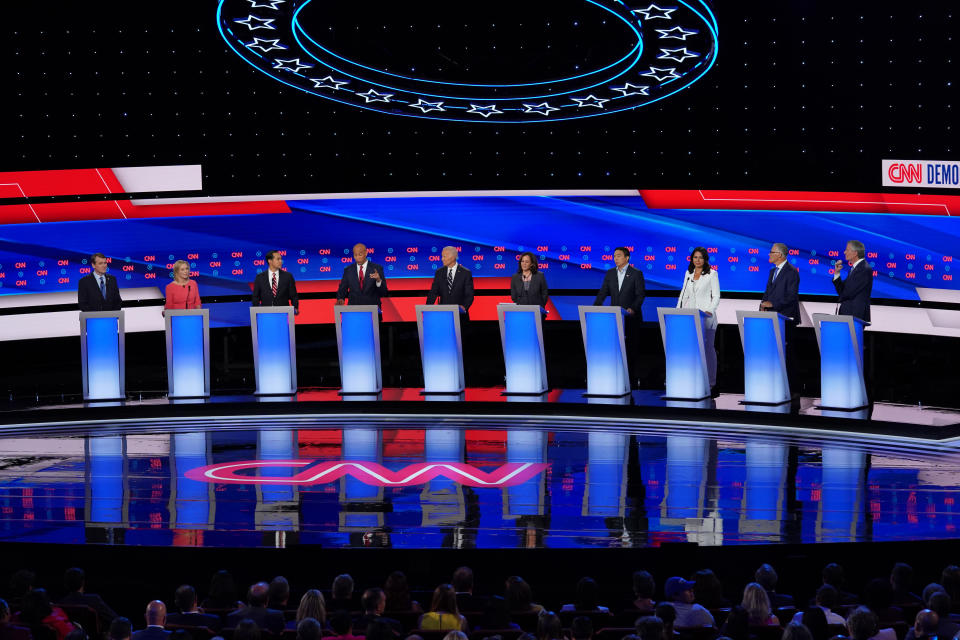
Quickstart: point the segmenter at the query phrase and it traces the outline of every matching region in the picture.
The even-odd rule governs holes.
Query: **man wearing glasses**
[[[787,261],[788,247],[783,243],[774,243],[769,253],[769,261],[773,266],[770,270],[760,309],[781,313],[791,319],[785,322],[786,357],[789,382],[792,390],[799,390],[800,386],[796,376],[795,328],[800,323],[799,292],[799,270]]]

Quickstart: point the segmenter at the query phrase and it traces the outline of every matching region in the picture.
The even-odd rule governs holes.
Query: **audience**
[[[564,604],[560,611],[588,611],[609,612],[609,607],[598,605],[599,590],[596,582],[593,578],[587,577],[583,577],[578,582],[576,586],[576,602],[569,604]]]
[[[248,619],[253,621],[257,627],[267,630],[276,635],[281,634],[285,626],[285,621],[282,611],[268,608],[269,586],[266,582],[258,582],[250,587],[248,594],[247,606],[229,614],[226,620],[226,626],[238,628],[240,622]]]
[[[894,606],[893,601],[894,594],[893,589],[889,581],[877,578],[868,582],[864,589],[862,603],[876,615],[880,625],[889,624],[903,620],[903,611],[900,607]]]
[[[286,578],[282,576],[277,576],[270,582],[268,590],[268,608],[284,611],[288,608],[288,602],[290,595],[290,585]]]
[[[207,610],[228,610],[241,608],[244,605],[238,600],[237,593],[237,589],[232,574],[225,570],[220,570],[212,576],[208,594],[201,604],[202,609]]]
[[[505,598],[507,603],[508,609],[511,613],[541,613],[545,609],[540,605],[532,602],[532,591],[530,585],[518,576],[511,576],[507,578],[505,586]]]
[[[676,611],[676,627],[680,628],[706,626],[714,626],[715,622],[711,613],[701,605],[694,603],[695,596],[693,589],[695,583],[676,576],[668,579],[664,587],[666,599],[672,602]]]
[[[488,599],[484,607],[483,615],[475,630],[519,630],[520,626],[511,621],[506,602],[502,597],[493,597]]]
[[[799,624],[803,624],[808,630],[814,640],[827,640],[831,634],[829,630],[826,613],[821,607],[813,606],[795,616],[793,620]]]
[[[65,640],[66,636],[75,628],[64,611],[58,607],[51,605],[45,589],[37,588],[29,591],[23,595],[20,609],[13,618],[14,624],[30,627],[46,626],[52,628],[56,635],[56,640]]]
[[[363,637],[354,636],[352,632],[352,618],[348,612],[343,610],[334,612],[330,617],[329,625],[335,635],[331,637],[341,640],[364,640]]]
[[[635,625],[635,634],[642,640],[662,640],[667,637],[664,622],[662,619],[656,616],[644,616],[637,619]]]
[[[748,621],[750,625],[757,626],[780,625],[778,618],[772,613],[769,600],[765,590],[759,583],[750,583],[745,587],[741,604],[748,616]]]
[[[328,610],[333,611],[353,611],[355,608],[354,597],[354,579],[348,574],[339,574],[333,581],[331,592],[331,599],[329,603]]]
[[[468,640],[468,636],[461,631],[451,631],[444,636],[443,640]]]
[[[663,622],[664,628],[664,639],[672,639],[674,635],[677,617],[677,611],[673,604],[668,602],[658,603],[654,611],[654,616],[658,618]]]
[[[936,635],[942,639],[952,639],[960,630],[960,625],[950,619],[951,603],[951,597],[946,593],[941,591],[931,594],[927,603],[927,608],[935,613],[938,617],[938,623],[936,631]]]
[[[412,600],[408,583],[406,576],[402,571],[395,571],[388,576],[384,586],[384,590],[386,597],[386,611],[391,612],[422,612],[422,609],[418,602]]]
[[[561,620],[555,613],[549,612],[545,612],[538,616],[537,625],[537,632],[536,634],[537,640],[563,640],[563,633]]]
[[[11,612],[8,603],[4,600],[0,598],[0,640],[32,640],[32,635],[30,629],[26,627],[15,625],[11,623]]]
[[[110,624],[107,636],[109,640],[130,640],[132,635],[132,623],[125,617],[116,617]]]
[[[848,616],[845,624],[848,637],[852,640],[869,640],[875,637],[879,631],[879,624],[878,619],[874,612],[864,606],[860,606],[853,610]]]
[[[730,606],[730,602],[723,596],[723,587],[720,581],[712,570],[708,569],[701,569],[694,574],[693,579],[694,585],[693,589],[694,593],[694,601],[707,609],[713,609],[726,607]]]
[[[591,618],[587,616],[577,616],[572,620],[571,627],[571,633],[573,640],[591,640],[594,632],[593,624]]]
[[[937,629],[939,622],[939,617],[935,612],[929,609],[924,609],[917,613],[912,631],[912,637],[917,640],[921,640],[938,638]],[[908,639],[910,635],[908,632]]]
[[[814,640],[813,636],[808,628],[804,624],[796,622],[790,622],[785,628],[781,640]]]
[[[471,612],[478,612],[484,610],[485,598],[476,596],[473,591],[474,587],[474,573],[469,567],[463,566],[455,570],[453,574],[451,583],[456,592],[457,603],[460,611]]]
[[[323,634],[323,629],[321,624],[317,619],[310,617],[305,617],[297,622],[296,631],[296,640],[320,640]]]
[[[65,605],[84,605],[94,610],[103,625],[108,625],[117,615],[104,601],[99,595],[85,593],[85,572],[79,568],[69,568],[64,575],[64,584],[67,594],[58,600],[56,604]]]
[[[772,608],[789,607],[794,606],[794,600],[793,596],[777,593],[776,588],[778,581],[778,575],[773,567],[769,564],[765,563],[757,569],[754,576],[754,580],[766,590]]]
[[[833,624],[842,625],[846,623],[843,617],[833,612],[833,610],[837,605],[837,600],[838,596],[837,591],[834,587],[828,584],[823,584],[817,591],[815,599],[815,607],[823,611],[827,624]],[[793,621],[800,622],[804,622],[804,618],[805,612],[799,612],[794,616]]]
[[[145,629],[133,633],[132,640],[165,640],[171,635],[170,631],[163,629],[166,622],[166,605],[161,601],[155,600],[148,603],[144,616],[146,624]]]
[[[456,599],[456,593],[451,584],[441,584],[434,591],[429,612],[425,613],[419,618],[418,627],[424,630],[438,630],[442,631],[461,630],[467,631],[467,621],[459,612]]]
[[[822,569],[822,580],[823,584],[832,586],[837,592],[837,604],[842,605],[857,604],[858,600],[857,595],[843,590],[845,583],[844,570],[842,566],[836,563],[829,563]]]
[[[258,624],[253,619],[243,619],[235,627],[233,635],[233,640],[261,640],[261,630]]]
[[[748,611],[741,605],[732,608],[719,632],[732,640],[748,640],[750,633],[750,617]]]
[[[309,589],[301,598],[294,621],[298,623],[308,618],[315,620],[323,627],[326,622],[326,609],[324,596],[318,589]]]
[[[197,627],[205,627],[217,632],[222,626],[220,617],[216,615],[203,613],[198,609],[196,589],[189,585],[181,585],[175,592],[174,603],[179,612],[167,614],[167,624]]]
[[[943,569],[941,577],[941,584],[943,585],[944,591],[951,599],[951,611],[955,612],[960,611],[960,567],[953,565],[949,565]]]
[[[898,562],[894,566],[891,572],[890,581],[893,591],[893,603],[900,605],[915,605],[922,604],[922,599],[916,594],[911,591],[912,587],[914,573],[913,569],[909,564]]]
[[[386,619],[378,618],[368,622],[365,635],[366,640],[396,640],[400,637],[400,633],[391,626]]]
[[[378,620],[389,626],[395,634],[399,635],[402,631],[401,624],[396,620],[391,618],[383,617],[383,613],[385,609],[386,599],[384,591],[379,588],[371,588],[364,591],[361,600],[362,614],[354,623],[353,628],[355,633],[359,635],[367,635],[366,630],[369,623]]]
[[[627,608],[645,612],[652,612],[657,604],[654,599],[656,586],[653,578],[651,574],[644,570],[633,572],[632,580],[633,590],[633,598],[630,602]]]

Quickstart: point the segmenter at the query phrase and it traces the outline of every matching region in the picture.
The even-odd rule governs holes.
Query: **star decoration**
[[[523,105],[525,109],[523,113],[537,113],[546,116],[553,111],[559,111],[558,108],[551,107],[546,101],[537,105],[533,105],[524,103]]]
[[[335,90],[342,90],[342,85],[348,84],[348,81],[339,81],[332,78],[333,77],[329,75],[321,79],[309,78],[314,84],[314,88],[327,88]]]
[[[661,8],[652,3],[647,9],[643,9],[633,10],[632,13],[642,15],[644,20],[663,19],[672,19],[671,14],[678,9],[676,7],[667,9]]]
[[[287,0],[248,0],[251,4],[251,9],[260,8],[268,8],[274,10],[280,10],[276,5],[281,4]]]
[[[467,110],[467,113],[474,113],[482,116],[486,118],[493,114],[502,114],[503,112],[497,109],[495,104],[487,105],[476,105],[471,103],[471,108]]]
[[[590,107],[594,107],[603,109],[603,103],[609,101],[609,99],[599,99],[591,94],[585,98],[572,98],[577,104],[577,108]]]
[[[259,49],[265,53],[275,49],[282,50],[288,47],[279,44],[279,39],[270,40],[258,38],[255,37],[252,43],[245,43],[245,46],[252,49]]]
[[[275,59],[274,69],[290,71],[294,73],[298,73],[303,69],[311,68],[314,66],[312,65],[301,63],[299,58],[292,59]]]
[[[671,79],[682,77],[674,72],[677,70],[674,68],[659,68],[651,66],[648,72],[640,74],[642,76],[646,76],[651,77],[660,82]]]
[[[661,54],[657,56],[658,59],[673,60],[680,63],[689,58],[695,58],[699,57],[699,54],[689,51],[685,46],[684,48],[672,49],[660,48]]]
[[[649,96],[649,86],[645,86],[635,85],[628,82],[621,87],[611,87],[611,91],[621,92],[623,97],[631,95],[640,95]]]
[[[700,33],[696,30],[685,30],[682,26],[677,26],[670,29],[655,29],[660,35],[660,39],[677,39],[685,41],[687,37]]]
[[[421,98],[419,98],[417,103],[408,105],[412,108],[419,108],[424,114],[433,111],[438,111],[443,112],[447,110],[442,107],[443,101],[433,102],[426,101]]]
[[[249,14],[246,19],[240,20],[235,20],[235,22],[246,26],[251,30],[262,29],[277,30],[271,23],[276,19],[264,19]]]
[[[363,97],[365,99],[365,103],[378,102],[389,102],[393,94],[382,94],[371,88],[366,93],[357,93],[356,95]]]

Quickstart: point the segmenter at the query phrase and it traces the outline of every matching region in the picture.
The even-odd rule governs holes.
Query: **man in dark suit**
[[[759,309],[777,312],[793,319],[785,323],[786,364],[789,384],[794,391],[801,388],[797,370],[798,360],[796,353],[796,327],[801,323],[801,314],[799,304],[799,286],[800,278],[798,269],[786,261],[789,254],[788,246],[783,243],[774,243],[769,253],[769,262],[774,265],[769,271],[767,283]]]
[[[197,595],[195,589],[189,585],[182,585],[175,591],[175,606],[179,609],[179,613],[172,613],[167,616],[167,624],[197,627],[205,627],[217,632],[221,626],[221,619],[217,615],[202,613],[197,606]]]
[[[250,618],[260,629],[266,629],[278,637],[283,631],[285,624],[284,615],[282,611],[267,608],[269,593],[269,585],[263,581],[251,586],[248,593],[248,606],[233,612],[227,616],[226,626],[234,629],[242,620]]]
[[[473,594],[474,584],[474,575],[472,569],[466,566],[460,566],[453,574],[451,583],[455,590],[458,608],[459,611],[476,612],[483,611],[488,599]]]
[[[10,624],[11,616],[11,612],[8,603],[4,600],[0,598],[0,640],[32,640],[32,634],[30,629],[26,627]]]
[[[387,288],[382,267],[367,260],[368,251],[365,245],[358,243],[353,248],[354,264],[346,266],[337,292],[337,305],[343,305],[345,300],[349,305],[373,305],[380,306],[382,297],[387,297]]]
[[[92,272],[78,281],[78,302],[80,310],[85,312],[108,311],[120,310],[122,302],[117,282],[115,277],[107,273],[108,263],[103,253],[94,253],[91,257]]]
[[[615,267],[608,270],[594,302],[594,306],[602,305],[609,295],[612,306],[618,306],[626,311],[624,330],[631,387],[637,383],[637,365],[642,317],[642,304],[645,297],[644,277],[641,271],[630,265],[630,250],[626,247],[617,247],[613,254]]]
[[[80,568],[69,568],[64,575],[64,585],[68,593],[56,603],[62,605],[81,605],[86,606],[96,611],[102,627],[107,627],[117,615],[103,600],[99,595],[85,593],[85,572]]]
[[[255,279],[252,300],[253,306],[288,306],[292,304],[295,310],[295,314],[299,314],[299,305],[295,281],[292,275],[282,269],[283,259],[279,251],[273,250],[266,254],[268,269],[258,274]]]
[[[469,309],[474,299],[474,291],[472,273],[461,265],[458,264],[458,251],[456,247],[448,246],[443,248],[441,256],[443,267],[437,270],[425,304],[432,305],[439,299],[441,304],[455,304],[460,306],[461,312],[465,318],[469,320]]]
[[[361,600],[361,606],[363,610],[363,614],[353,622],[353,630],[356,635],[364,635],[369,624],[374,620],[378,620],[388,625],[399,636],[403,631],[402,627],[399,621],[382,615],[385,609],[386,601],[386,597],[384,591],[379,588],[369,588],[364,591]]]
[[[131,640],[167,640],[172,633],[164,629],[164,625],[166,621],[166,609],[165,605],[162,601],[156,600],[148,604],[145,614],[146,628],[132,634]]]
[[[867,322],[870,322],[870,299],[872,288],[873,275],[870,265],[865,262],[865,247],[861,241],[852,240],[847,243],[844,253],[846,261],[852,265],[850,272],[845,280],[841,279],[841,274],[843,267],[843,261],[836,261],[833,282],[839,296],[839,301],[838,315],[851,315]]]

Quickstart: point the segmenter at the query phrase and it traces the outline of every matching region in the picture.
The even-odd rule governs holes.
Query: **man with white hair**
[[[467,269],[458,263],[458,248],[451,246],[443,247],[441,255],[442,267],[437,270],[430,290],[427,296],[426,304],[433,305],[439,298],[440,304],[457,304],[465,318],[469,320],[469,309],[474,299],[474,291],[472,273]]]

